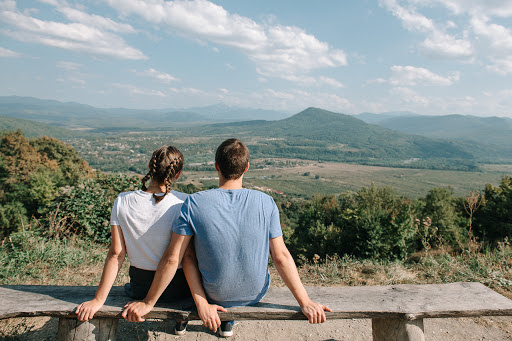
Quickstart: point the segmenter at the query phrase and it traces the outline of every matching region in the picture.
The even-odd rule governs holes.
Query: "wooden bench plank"
[[[359,287],[306,287],[312,300],[326,304],[334,311],[327,314],[329,319],[356,318],[378,318],[411,320],[425,318],[512,315],[512,301],[479,283],[460,282],[447,284],[375,286]],[[0,286],[0,319],[13,317],[36,316],[74,317],[74,310],[79,303],[93,298],[96,287],[78,286]],[[262,301],[255,306],[230,308],[228,312],[219,314],[222,319],[257,319],[261,320],[290,319],[304,319],[295,300],[287,288],[272,287]],[[165,319],[198,319],[192,300],[171,304],[160,304],[146,317]],[[122,307],[130,299],[125,295],[122,287],[113,287],[105,305],[95,316],[107,318],[121,318]]]

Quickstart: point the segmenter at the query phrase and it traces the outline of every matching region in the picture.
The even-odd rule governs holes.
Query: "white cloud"
[[[498,1],[490,0],[416,0],[412,2],[420,3],[431,6],[433,2],[440,3],[458,15],[466,13],[472,15],[476,14],[481,15],[487,15],[499,17],[512,17],[512,2],[505,0]]]
[[[117,35],[80,23],[63,23],[52,21],[41,20],[15,10],[5,10],[0,12],[0,20],[14,28],[14,30],[4,29],[2,33],[20,41],[36,43],[71,50],[96,54],[111,56],[122,59],[148,59],[141,51],[127,45],[125,41]]]
[[[504,26],[495,24],[489,23],[489,18],[482,16],[476,16],[472,18],[471,23],[473,29],[475,33],[481,37],[485,38],[490,44],[492,48],[499,50],[501,49],[512,50],[512,31]]]
[[[78,63],[67,61],[60,61],[55,65],[59,68],[69,71],[74,71],[79,70],[82,66],[83,65]]]
[[[442,76],[432,72],[429,70],[424,68],[409,66],[392,66],[391,69],[392,74],[388,82],[393,85],[404,86],[429,85],[446,86],[452,85],[454,81],[458,81],[460,76],[458,72],[454,72],[448,76]]]
[[[169,83],[180,80],[170,74],[158,71],[152,68],[151,68],[141,72],[134,72],[138,75],[141,76],[150,77],[155,79],[164,83]]]
[[[390,89],[390,93],[399,97],[398,99],[402,102],[406,104],[414,104],[424,106],[430,105],[430,100],[426,97],[422,96],[413,90],[409,88],[405,87],[395,87]]]
[[[431,56],[450,59],[467,58],[471,57],[474,54],[473,47],[470,41],[465,39],[458,39],[450,35],[436,30],[427,38],[422,42],[420,46],[424,53]]]
[[[388,80],[382,78],[379,78],[375,79],[366,81],[366,84],[383,84],[388,82]]]
[[[114,32],[127,33],[135,33],[135,29],[131,25],[123,23],[119,23],[107,18],[97,15],[92,15],[76,9],[68,7],[61,7],[57,9],[71,21],[78,22],[90,26]]]
[[[134,95],[153,96],[162,97],[166,97],[166,96],[163,92],[159,90],[149,89],[139,87],[129,84],[116,83],[112,83],[111,85],[117,88],[127,90],[130,94]]]
[[[82,85],[84,85],[86,84],[85,80],[79,78],[73,77],[69,77],[71,78],[65,78],[67,79],[62,78],[58,78],[57,81],[64,83],[66,82],[70,82]]]
[[[21,54],[11,50],[0,47],[0,57],[17,57],[21,56]]]
[[[427,55],[434,57],[450,59],[468,59],[473,56],[474,52],[472,44],[466,37],[458,38],[446,32],[445,29],[453,27],[453,22],[449,21],[443,25],[434,23],[432,19],[426,17],[418,12],[413,8],[407,8],[399,4],[398,0],[380,0],[380,4],[392,12],[395,16],[401,20],[403,25],[407,30],[420,32],[428,35],[420,45],[420,50]],[[413,0],[412,3],[422,2]]]
[[[506,27],[496,24],[491,23],[488,17],[479,15],[472,17],[471,22],[474,33],[479,36],[480,42],[486,50],[486,56],[489,63],[486,67],[489,71],[500,74],[505,75],[512,73],[512,31]]]
[[[3,10],[12,11],[16,9],[16,1],[12,0],[1,0],[0,3],[0,10]]]
[[[185,87],[181,88],[170,88],[168,89],[174,93],[186,95],[190,95],[207,94],[201,90],[194,88],[188,87]]]
[[[308,86],[321,86],[325,85],[337,88],[343,87],[342,83],[332,78],[324,76],[315,77],[302,75],[295,75],[289,74],[291,75],[282,75],[281,78],[301,85]]]
[[[486,68],[492,72],[499,74],[504,75],[512,74],[512,56],[508,56],[510,57],[497,58],[491,59],[491,64],[486,66]]]
[[[307,33],[303,29],[291,26],[273,25],[269,23],[260,24],[249,18],[227,12],[224,8],[206,0],[196,0],[188,1],[178,0],[172,1],[154,0],[150,1],[136,0],[108,0],[109,5],[124,15],[139,15],[147,21],[152,23],[170,28],[176,32],[183,35],[238,49],[248,56],[257,66],[257,71],[265,76],[280,77],[306,73],[314,69],[347,65],[346,54],[341,50],[332,48],[326,43]]]
[[[319,76],[319,81],[324,83],[325,84],[333,87],[340,88],[344,86],[342,83],[332,78],[327,77],[323,76]]]

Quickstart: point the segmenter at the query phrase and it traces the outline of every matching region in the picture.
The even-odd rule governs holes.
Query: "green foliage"
[[[380,259],[404,258],[409,252],[413,251],[415,231],[411,209],[411,201],[397,196],[391,189],[372,186],[354,193],[348,192],[338,197],[332,196],[317,196],[305,204],[298,220],[298,224],[292,238],[292,242],[298,254],[310,258],[316,254],[320,256],[349,254],[358,257]]]
[[[21,202],[14,201],[0,205],[0,231],[2,235],[6,236],[13,232],[17,231],[20,227],[28,223],[27,211]]]
[[[486,185],[484,193],[484,201],[482,207],[475,213],[475,234],[485,239],[493,242],[512,237],[512,181],[511,177],[507,176],[501,179],[500,185],[496,187],[491,184]]]
[[[79,179],[93,176],[92,169],[78,155],[70,146],[56,139],[45,137],[34,139],[28,139],[19,131],[5,133],[0,139],[0,202],[6,203],[17,202],[22,204],[28,216],[37,215],[39,207],[44,207],[53,201],[58,188],[62,186],[76,184]],[[8,227],[6,231],[0,231],[5,236],[12,228]]]
[[[54,201],[46,208],[47,212],[56,211],[59,219],[64,219],[71,232],[87,239],[103,243],[108,243],[110,239],[110,217],[112,206],[119,193],[137,189],[140,185],[140,180],[136,177],[131,177],[123,175],[111,174],[103,174],[99,173],[96,179],[88,179],[80,181],[76,186],[68,186],[61,188],[59,193]],[[49,226],[50,222],[43,219],[42,222],[44,226]]]
[[[445,188],[436,187],[431,190],[423,200],[421,200],[420,217],[423,221],[429,221],[432,232],[425,236],[427,243],[433,247],[438,247],[444,244],[455,246],[460,241],[467,239],[467,229],[466,231],[467,222],[463,215],[464,210],[457,206],[457,198],[454,197],[454,192],[451,187]]]

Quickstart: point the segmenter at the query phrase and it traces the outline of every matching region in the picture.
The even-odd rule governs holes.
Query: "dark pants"
[[[136,300],[141,300],[145,298],[151,286],[156,271],[145,270],[130,266],[129,270],[130,284],[125,286],[125,290],[127,295]],[[177,269],[176,273],[173,279],[159,299],[158,302],[167,302],[178,301],[182,299],[191,297],[190,290],[183,271],[182,269]]]

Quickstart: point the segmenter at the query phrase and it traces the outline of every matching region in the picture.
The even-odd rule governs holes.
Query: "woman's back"
[[[179,215],[182,203],[187,198],[188,194],[175,191],[171,191],[157,204],[152,194],[141,190],[136,191],[124,192],[119,195],[114,204],[111,217],[111,225],[120,225],[122,230],[127,253],[131,266],[146,270],[156,270],[159,262],[169,244],[172,232],[172,226],[175,220]]]

